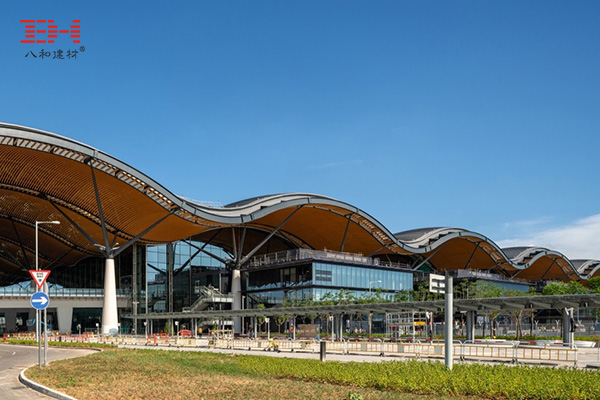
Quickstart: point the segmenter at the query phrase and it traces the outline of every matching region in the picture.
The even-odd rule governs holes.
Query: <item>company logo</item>
[[[60,29],[54,20],[20,20],[20,23],[25,24],[25,39],[21,40],[21,43],[55,43],[55,41],[59,36],[70,36],[74,43],[80,43],[81,29],[80,20],[72,20],[72,25],[70,25],[70,29]]]

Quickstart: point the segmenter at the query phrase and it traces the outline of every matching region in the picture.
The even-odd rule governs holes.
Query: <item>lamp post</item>
[[[376,280],[378,281],[370,281],[369,284],[369,294],[371,294],[372,287],[372,283],[382,283],[382,281],[380,280]]]
[[[266,316],[265,321],[267,325],[267,340],[270,340],[270,319],[271,318],[267,317]]]
[[[60,224],[60,221],[35,221],[35,263],[36,271],[40,270],[39,269],[39,241],[38,237],[39,227],[40,224]],[[38,355],[39,367],[41,370],[41,323],[40,318],[41,314],[39,310],[36,310],[36,334],[38,341]],[[47,311],[48,310],[44,309],[44,331],[45,335],[44,358],[44,365],[46,365],[47,343]],[[47,295],[47,284],[44,291]],[[39,287],[35,292],[40,292]]]

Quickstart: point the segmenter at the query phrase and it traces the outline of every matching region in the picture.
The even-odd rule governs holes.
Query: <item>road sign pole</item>
[[[36,325],[38,333],[38,338],[37,336],[38,344],[38,366],[40,370],[41,368],[41,325],[40,316],[41,314],[40,310],[36,310]]]
[[[48,340],[48,325],[47,312],[47,308],[48,307],[44,308],[44,366],[47,366],[47,360]],[[48,294],[48,287],[47,283],[44,283],[44,292],[47,296]]]
[[[445,326],[446,330],[445,335],[445,364],[448,369],[452,370],[453,366],[453,296],[453,278],[447,275],[445,285]]]
[[[42,365],[41,346],[42,341],[41,334],[41,318],[42,314],[41,310],[44,310],[44,316],[46,320],[44,327],[45,341],[44,364],[46,364],[47,342],[47,314],[46,309],[49,304],[49,299],[47,294],[43,291],[38,291],[32,295],[30,301],[31,306],[36,309],[36,327],[39,327],[40,336],[38,338],[38,365],[41,370],[41,363]]]

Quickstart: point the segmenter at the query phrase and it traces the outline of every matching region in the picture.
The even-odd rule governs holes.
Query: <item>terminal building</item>
[[[431,272],[448,272],[459,278],[490,281],[507,288],[523,290],[551,281],[585,281],[598,273],[600,260],[571,260],[554,250],[536,247],[502,249],[483,234],[452,227],[417,229],[394,234],[366,212],[348,203],[320,195],[300,193],[265,195],[227,205],[201,204],[174,194],[130,165],[90,146],[59,135],[22,126],[0,123],[0,331],[30,331],[35,312],[28,301],[35,288],[28,270],[48,270],[49,323],[62,332],[96,331],[108,334],[116,331],[135,332],[162,330],[168,319],[144,321],[135,315],[216,309],[240,309],[281,306],[286,303],[302,304],[303,300],[318,301],[342,290],[360,297],[374,291],[388,299],[413,288]],[[240,321],[234,321],[235,332],[246,330]]]

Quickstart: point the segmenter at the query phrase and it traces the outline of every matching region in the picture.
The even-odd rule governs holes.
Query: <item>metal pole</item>
[[[448,369],[452,370],[453,366],[453,347],[452,349],[453,341],[453,278],[449,276],[446,276],[445,289],[445,360],[445,364],[448,368]]]
[[[47,308],[48,307],[44,308],[44,366],[47,366],[47,361],[48,341],[48,325],[47,312]],[[47,296],[48,294],[48,287],[47,283],[44,283],[44,292]]]
[[[38,345],[38,366],[41,370],[41,322],[40,320],[41,314],[39,310],[36,310],[36,325]],[[36,271],[40,270],[39,269],[38,258],[39,251],[38,250],[38,233],[39,221],[36,221],[35,228],[35,263]],[[36,293],[39,292],[39,287],[36,283]]]

